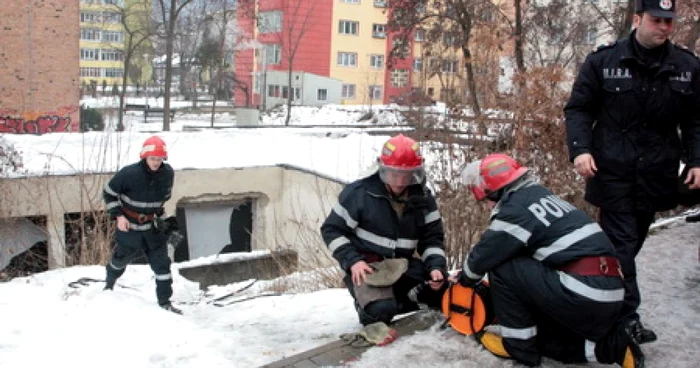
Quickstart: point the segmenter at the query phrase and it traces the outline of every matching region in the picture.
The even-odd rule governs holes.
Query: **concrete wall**
[[[172,198],[165,206],[167,215],[175,214],[176,206],[186,207],[193,204],[225,202],[242,198],[253,198],[253,224],[251,246],[252,250],[292,248],[299,252],[300,266],[304,267],[306,263],[317,264],[330,259],[319,235],[319,227],[329,212],[341,188],[339,183],[310,172],[305,172],[292,167],[271,166],[239,169],[176,170]],[[7,194],[0,205],[0,217],[46,216],[49,235],[49,268],[55,268],[65,266],[64,237],[64,213],[84,212],[94,209],[103,209],[102,188],[111,177],[112,173],[77,176],[55,176],[0,180],[0,185]]]
[[[0,2],[0,94],[0,133],[43,133],[61,131],[79,131],[79,1],[13,0]]]

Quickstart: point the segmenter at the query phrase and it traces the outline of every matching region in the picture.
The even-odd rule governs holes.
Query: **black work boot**
[[[160,307],[163,308],[163,309],[177,314],[182,315],[182,311],[179,309],[175,307],[170,303],[166,303],[164,304],[160,304]]]
[[[627,344],[622,359],[619,363],[622,368],[645,368],[645,357],[634,334],[635,324],[633,323],[628,325],[623,329],[626,336]],[[655,333],[653,336],[655,341],[656,338]],[[646,330],[651,332],[653,334],[652,330]]]
[[[117,280],[109,280],[109,279],[105,281],[105,288],[104,286],[103,290],[112,290],[114,289],[115,281]]]
[[[639,320],[634,320],[629,323],[629,330],[632,337],[639,344],[649,343],[657,340],[657,336],[652,330],[645,328]]]

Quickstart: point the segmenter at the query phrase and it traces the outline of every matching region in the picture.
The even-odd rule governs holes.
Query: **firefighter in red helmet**
[[[117,279],[123,274],[127,265],[143,250],[155,274],[156,292],[159,305],[163,308],[176,313],[181,312],[170,303],[172,292],[172,278],[170,270],[170,261],[167,250],[167,240],[170,233],[176,226],[175,217],[166,218],[163,204],[170,199],[174,178],[174,172],[171,166],[163,161],[168,159],[167,145],[159,136],[152,136],[144,141],[140,154],[140,161],[125,167],[118,171],[105,186],[103,194],[106,205],[111,217],[118,221],[115,236],[116,244],[110,261],[106,267],[106,290],[113,289]]]
[[[374,174],[351,183],[342,190],[337,202],[321,227],[322,236],[332,254],[346,273],[345,282],[354,300],[361,324],[389,323],[395,315],[418,309],[420,303],[439,309],[442,294],[446,287],[446,262],[443,243],[444,235],[441,217],[434,197],[424,184],[426,180],[424,161],[418,142],[400,134],[385,141],[378,159],[378,170]],[[421,258],[414,258],[416,252]]]
[[[622,323],[619,314],[624,298],[624,288],[619,264],[613,246],[596,222],[583,212],[542,186],[530,171],[508,155],[497,153],[467,164],[462,173],[462,182],[478,201],[486,200],[492,209],[489,226],[464,260],[463,268],[449,280],[467,287],[476,284],[487,274],[495,317],[499,325],[490,326],[487,332],[479,334],[478,338],[485,348],[497,356],[514,359],[526,365],[540,365],[542,355],[568,363],[592,361],[611,364],[617,363],[626,368],[638,368],[644,365],[644,356],[626,324]]]

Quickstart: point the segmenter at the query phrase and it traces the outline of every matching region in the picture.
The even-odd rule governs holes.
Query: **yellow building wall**
[[[124,0],[124,5],[118,7],[108,4],[87,4],[80,1],[80,12],[102,12],[106,11],[117,12],[121,12],[119,7],[123,7],[125,13],[134,14],[126,18],[129,20],[135,19],[142,14],[149,15],[151,11],[152,2],[147,0]],[[113,42],[86,40],[81,39],[79,45],[81,49],[86,48],[107,50],[114,49],[120,50],[125,48],[124,42]],[[124,69],[124,61],[84,60],[80,59],[79,64],[80,68],[113,68]],[[89,22],[80,22],[80,28],[92,28],[101,30],[120,31],[125,32],[121,23]],[[114,83],[121,85],[122,77],[106,77],[103,75],[99,77],[80,77],[81,82],[88,84],[94,80],[100,87],[105,80],[110,87]],[[141,80],[146,80],[150,79],[151,68],[149,64],[145,69]],[[124,33],[124,39],[128,36]]]
[[[381,103],[381,100],[369,100],[369,85],[380,85],[384,94],[384,80],[386,68],[386,38],[372,38],[372,30],[373,24],[387,24],[387,17],[383,8],[376,8],[371,0],[364,0],[355,5],[338,1],[334,4],[331,34],[331,54],[330,77],[342,80],[344,84],[355,84],[355,99],[342,98],[342,104],[360,104]],[[355,21],[359,22],[359,28],[358,35],[339,34],[339,24],[341,20]],[[338,56],[339,52],[357,53],[357,66],[353,67],[342,66],[338,65]],[[383,67],[379,70],[370,66],[370,55],[384,55]]]

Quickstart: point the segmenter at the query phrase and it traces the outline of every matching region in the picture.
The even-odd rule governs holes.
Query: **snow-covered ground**
[[[342,333],[355,331],[360,328],[349,294],[343,289],[330,289],[313,292],[285,292],[278,296],[266,296],[218,307],[209,302],[213,297],[248,286],[249,281],[199,291],[198,285],[175,274],[173,298],[185,312],[182,316],[163,311],[156,305],[153,276],[148,266],[131,265],[118,283],[129,288],[118,287],[113,291],[102,291],[101,283],[74,289],[66,284],[81,277],[103,278],[104,268],[97,266],[75,267],[42,273],[0,284],[0,366],[7,368],[69,367],[73,368],[150,367],[157,368],[212,367],[256,367],[334,340]],[[641,313],[646,325],[657,332],[659,341],[643,346],[648,367],[688,368],[697,366],[700,356],[700,267],[697,254],[700,224],[688,224],[679,219],[667,222],[650,236],[639,257],[639,275],[643,298]],[[516,364],[495,357],[480,347],[470,338],[459,335],[452,330],[440,330],[437,324],[428,330],[404,337],[385,347],[369,349],[353,367],[510,367]],[[279,280],[257,282],[237,297],[253,296],[274,289]],[[306,275],[294,274],[290,283],[304,289],[311,278]],[[557,361],[545,360],[543,367],[562,367]],[[213,258],[198,263],[214,262]]]

